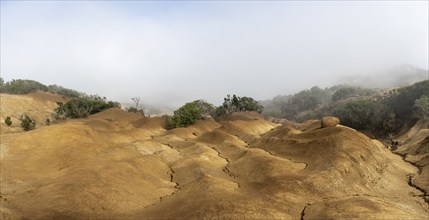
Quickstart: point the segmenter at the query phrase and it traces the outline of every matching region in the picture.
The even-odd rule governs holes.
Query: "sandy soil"
[[[1,198],[0,215],[2,219],[208,219],[216,218],[249,219],[427,219],[429,215],[428,204],[424,201],[421,190],[409,185],[409,176],[418,176],[419,169],[391,152],[383,144],[347,127],[320,128],[320,121],[311,121],[303,124],[289,123],[281,125],[273,123],[254,113],[239,113],[218,122],[208,119],[187,128],[165,130],[163,118],[146,118],[139,114],[125,112],[118,109],[111,109],[84,119],[72,120],[26,132],[6,132],[1,134]],[[2,107],[2,113],[13,107],[10,103]]]

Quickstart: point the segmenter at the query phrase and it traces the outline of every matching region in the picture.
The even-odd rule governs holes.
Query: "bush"
[[[21,122],[21,126],[25,132],[26,131],[27,131],[35,129],[36,122],[27,115],[25,114],[26,115],[21,115],[19,119]]]
[[[5,123],[7,126],[11,126],[12,124],[11,117],[7,116],[5,120]]]
[[[48,117],[45,122],[45,123],[48,127],[51,123],[51,121]]]
[[[55,85],[51,85],[47,86],[37,81],[32,80],[14,79],[9,82],[4,83],[4,79],[0,78],[0,92],[14,94],[27,94],[38,90],[48,92],[71,98],[76,98],[84,96],[85,94],[74,90],[65,88],[61,86]]]
[[[104,98],[100,98],[97,94],[96,96],[83,97],[79,98],[75,98],[71,100],[64,104],[62,103],[56,103],[60,106],[55,109],[56,117],[59,118],[65,117],[70,118],[84,118],[88,116],[105,110],[114,107],[120,107],[120,104],[116,102],[108,101]]]
[[[348,98],[352,97],[365,96],[369,96],[375,94],[375,90],[362,88],[358,87],[342,87],[344,88],[339,88],[332,96],[332,101],[336,102],[337,101]]]
[[[74,90],[65,88],[61,86],[55,85],[49,85],[48,87],[48,91],[52,93],[60,95],[66,97],[72,98],[76,98],[84,96],[84,94]]]
[[[169,129],[181,127],[186,127],[193,124],[199,119],[203,119],[209,117],[213,115],[214,108],[213,105],[203,100],[197,100],[192,102],[186,103],[186,104],[175,111],[173,116],[167,118],[167,128]]]
[[[383,102],[391,108],[395,113],[398,118],[401,122],[402,125],[406,123],[411,121],[409,120],[413,118],[409,116],[412,114],[415,102],[415,101],[423,96],[429,96],[429,80],[424,80],[426,81],[419,82],[407,87],[405,87],[392,91],[389,97],[386,98]]]
[[[39,82],[32,80],[25,80],[20,79],[16,80],[13,80],[9,82],[1,84],[0,91],[2,92],[14,94],[25,94],[33,92],[39,90],[44,91],[48,91],[48,87],[44,85]]]
[[[127,107],[127,112],[132,112],[136,113],[138,110],[137,108],[133,107],[129,107],[128,109]]]
[[[334,101],[334,102],[339,100],[351,97],[356,93],[356,89],[352,87],[345,87],[337,90],[332,96],[332,101]]]
[[[370,100],[358,100],[354,101],[351,101],[339,106],[334,109],[333,114],[340,119],[341,123],[345,125],[359,130],[363,130],[372,132],[385,134],[390,133],[396,128],[395,113],[387,106],[377,102]]]
[[[226,98],[225,97],[222,106],[217,107],[214,111],[214,113],[217,117],[219,116],[228,115],[234,112],[245,111],[255,111],[261,113],[262,113],[264,107],[252,98],[250,97],[241,97],[235,95],[235,93],[232,97],[228,94]]]
[[[415,100],[413,107],[413,112],[415,117],[419,119],[428,120],[429,118],[429,97],[424,95],[419,98],[420,99]]]

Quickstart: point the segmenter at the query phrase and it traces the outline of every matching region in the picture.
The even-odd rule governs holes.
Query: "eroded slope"
[[[187,128],[164,130],[162,118],[146,118],[138,114],[124,112],[118,109],[112,109],[81,120],[74,120],[24,133],[2,134],[2,147],[9,150],[2,152],[1,174],[2,218],[30,218],[35,219],[58,218],[132,218],[136,219],[199,218],[271,219],[276,218],[296,219],[301,218],[386,218],[425,219],[428,215],[428,207],[420,196],[420,191],[408,185],[406,176],[418,173],[416,168],[388,150],[380,143],[346,127],[320,128],[317,121],[306,124],[280,125],[272,123],[253,113],[236,114],[224,121],[205,120]]]

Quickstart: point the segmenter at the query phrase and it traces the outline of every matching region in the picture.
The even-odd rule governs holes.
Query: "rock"
[[[329,116],[327,117],[323,117],[321,121],[321,127],[323,128],[330,127],[334,127],[340,123],[340,120],[336,117]]]

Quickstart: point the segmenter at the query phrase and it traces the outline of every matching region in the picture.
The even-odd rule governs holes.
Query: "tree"
[[[88,116],[105,110],[114,107],[120,107],[120,103],[109,101],[108,102],[106,98],[102,98],[97,95],[92,95],[94,96],[76,98],[72,99],[65,104],[61,103],[56,103],[60,106],[54,110],[58,118],[64,117],[71,118],[84,118]]]
[[[66,97],[72,98],[76,98],[85,96],[85,94],[74,90],[65,88],[61,86],[55,85],[49,85],[48,87],[48,91],[52,93],[60,95]]]
[[[201,119],[205,119],[211,117],[213,117],[215,109],[215,108],[212,104],[207,102],[203,100],[195,100],[196,104],[200,112],[200,117]]]
[[[21,122],[21,126],[25,132],[26,131],[27,131],[35,129],[36,122],[27,115],[25,114],[23,115],[21,115],[19,119]]]
[[[283,105],[283,110],[282,108],[283,115],[285,118],[294,119],[296,115],[300,112],[302,112],[313,108],[320,104],[321,104],[321,100],[320,100],[309,90],[305,90],[296,94]]]
[[[241,97],[237,96],[234,94],[233,96],[227,95],[224,99],[223,105],[216,108],[215,113],[216,116],[228,115],[234,112],[245,111],[256,111],[262,114],[263,108],[264,107],[252,98],[250,97]]]
[[[415,100],[413,107],[413,112],[415,117],[419,119],[428,120],[429,118],[429,97],[424,95],[419,98],[420,99]]]
[[[138,109],[139,101],[140,101],[140,97],[134,97],[130,99],[134,102],[135,106],[135,109]]]
[[[44,85],[39,82],[32,80],[20,80],[22,79],[15,80],[15,79],[9,82],[8,82],[1,86],[1,92],[9,93],[14,94],[25,94],[39,90],[44,91],[48,91],[48,87]]]
[[[368,131],[381,133],[385,134],[390,133],[396,128],[396,116],[394,112],[386,105],[374,101],[368,100],[354,100],[338,106],[334,109],[333,114],[340,119],[341,123],[347,126],[360,130],[364,130]]]
[[[339,100],[351,97],[356,94],[356,88],[350,87],[345,87],[337,90],[332,96],[332,101],[334,101],[334,102]]]
[[[409,116],[413,112],[413,108],[415,101],[423,96],[429,97],[429,80],[425,80],[414,84],[410,86],[401,88],[393,91],[391,93],[383,102],[391,108],[395,113],[398,119],[402,124],[408,122],[414,118]]]
[[[186,127],[193,124],[199,119],[204,119],[213,115],[214,109],[213,105],[203,100],[195,100],[195,101],[187,103],[175,111],[173,116],[167,118],[167,125],[168,129],[176,128],[181,127]]]

